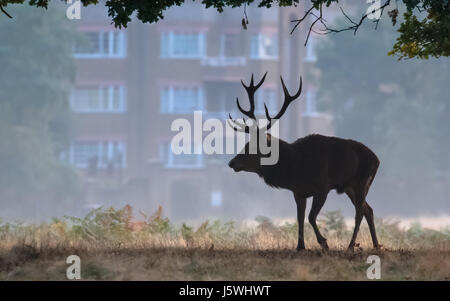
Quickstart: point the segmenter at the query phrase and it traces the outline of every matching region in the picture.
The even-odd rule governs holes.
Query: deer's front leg
[[[304,222],[305,216],[306,202],[306,198],[300,197],[299,196],[294,194],[295,199],[297,207],[297,212],[298,232],[298,239],[297,250],[301,250],[305,249],[304,238]]]

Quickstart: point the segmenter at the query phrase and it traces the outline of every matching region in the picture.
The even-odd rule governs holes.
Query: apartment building
[[[174,155],[169,144],[176,133],[170,129],[174,119],[183,118],[193,122],[193,111],[202,111],[203,119],[216,118],[225,121],[229,113],[240,118],[235,98],[239,97],[241,104],[246,107],[248,100],[240,81],[249,82],[252,72],[258,81],[267,70],[269,76],[256,95],[256,113],[263,115],[265,102],[271,112],[276,112],[284,100],[279,78],[281,74],[291,92],[297,89],[300,75],[304,75],[302,99],[292,105],[280,124],[280,136],[290,141],[313,132],[331,134],[331,116],[317,111],[315,83],[305,74],[314,74],[314,38],[304,47],[304,32],[290,35],[291,24],[288,20],[297,19],[302,12],[299,8],[268,9],[247,8],[249,23],[247,31],[242,28],[243,9],[229,9],[220,14],[212,9],[205,10],[198,4],[186,4],[181,7],[170,9],[162,21],[149,25],[134,19],[124,31],[112,27],[103,7],[84,9],[81,21],[76,21],[76,29],[86,38],[73,49],[77,64],[76,81],[69,101],[72,114],[71,144],[64,158],[79,169],[85,181],[85,198],[81,207],[85,210],[100,205],[120,206],[127,203],[148,213],[162,205],[166,216],[176,219],[193,219],[211,216],[232,216],[248,211],[242,201],[246,193],[253,193],[255,198],[271,202],[272,195],[265,190],[255,193],[254,178],[236,177],[226,165],[231,155]]]

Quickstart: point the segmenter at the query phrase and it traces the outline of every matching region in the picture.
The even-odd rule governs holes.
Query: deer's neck
[[[295,180],[294,173],[295,169],[295,165],[293,161],[293,156],[294,152],[291,144],[285,142],[280,140],[279,149],[279,158],[277,163],[273,165],[262,165],[258,173],[260,177],[262,177],[266,184],[272,187],[290,189],[293,184]]]

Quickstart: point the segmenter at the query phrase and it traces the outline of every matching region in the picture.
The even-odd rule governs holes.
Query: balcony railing
[[[246,65],[247,61],[246,57],[241,56],[235,57],[218,56],[216,57],[205,57],[201,59],[201,64],[204,65],[214,67],[219,67],[238,66],[242,66]]]

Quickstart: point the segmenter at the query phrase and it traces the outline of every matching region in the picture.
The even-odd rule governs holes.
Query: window
[[[69,162],[79,168],[111,168],[109,167],[118,168],[122,168],[126,167],[126,148],[124,142],[112,141],[76,141],[71,144],[68,158]]]
[[[223,34],[221,40],[221,45],[220,56],[225,57],[238,57],[243,55],[242,43],[240,42],[239,35],[237,34]]]
[[[164,164],[166,168],[202,168],[204,167],[202,154],[194,154],[194,149],[192,146],[192,154],[177,154],[179,155],[174,154],[171,148],[171,144],[169,141],[168,143],[164,143],[160,145],[160,159]]]
[[[126,106],[125,87],[122,85],[98,85],[100,86],[78,87],[73,90],[70,99],[70,106],[73,112],[92,113],[96,113],[100,112],[105,113],[111,112],[112,113],[121,113],[126,111]]]
[[[317,109],[316,92],[312,90],[308,90],[306,94],[306,105],[304,115],[311,116],[316,116],[318,113]]]
[[[198,59],[203,57],[205,53],[205,48],[204,33],[181,33],[167,32],[161,34],[161,57],[166,58],[179,58]]]
[[[263,88],[261,87],[255,94],[255,113],[258,114],[265,114],[264,103],[267,106],[269,113],[276,113],[277,107],[277,95],[274,89],[267,88]]]
[[[162,113],[189,114],[196,110],[203,110],[203,90],[199,87],[175,87],[165,87],[160,90],[160,112]]]
[[[126,56],[126,37],[125,32],[121,31],[88,31],[84,33],[86,38],[82,40],[75,46],[74,53],[74,58],[122,58]]]
[[[88,167],[89,163],[89,161],[91,161],[98,156],[98,152],[97,145],[96,143],[82,142],[78,143],[75,143],[72,147],[71,152],[72,154],[71,159],[71,163],[78,167],[82,167],[84,168]]]
[[[244,55],[244,52],[240,40],[240,36],[237,34],[223,34],[221,37],[220,44],[219,55],[210,57],[206,56],[202,57],[201,62],[202,65],[206,65],[214,67],[240,66],[245,65],[247,59]]]
[[[305,61],[310,62],[315,62],[317,59],[315,51],[316,42],[316,38],[312,36],[311,36],[308,42],[306,49]]]
[[[274,35],[268,35],[259,33],[251,37],[251,51],[250,56],[254,59],[278,59],[278,38]]]

